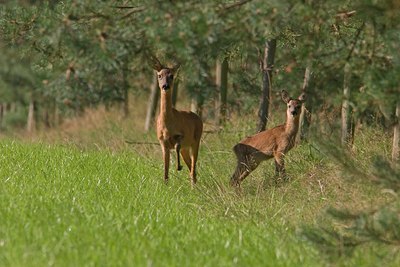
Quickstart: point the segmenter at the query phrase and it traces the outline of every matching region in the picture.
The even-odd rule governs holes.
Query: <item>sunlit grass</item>
[[[250,202],[229,189],[222,191],[215,185],[222,182],[208,173],[207,168],[202,170],[202,182],[193,191],[183,174],[175,174],[169,185],[162,183],[160,168],[149,166],[138,154],[126,152],[114,154],[107,152],[84,152],[59,146],[27,145],[10,142],[2,142],[1,179],[0,265],[5,266],[83,265],[198,266],[265,265],[284,266],[299,263],[316,265],[318,261],[312,246],[297,239],[289,225],[280,221],[264,204],[256,201]],[[303,256],[305,250],[309,256]]]

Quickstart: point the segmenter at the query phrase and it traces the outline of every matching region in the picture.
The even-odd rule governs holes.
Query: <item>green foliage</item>
[[[12,112],[6,113],[8,114],[4,116],[4,120],[3,124],[11,131],[15,128],[23,128],[26,124],[26,114],[25,110],[21,110],[17,112]]]
[[[372,183],[379,186],[381,193],[386,198],[382,201],[377,201],[372,203],[370,207],[358,209],[329,208],[327,212],[329,219],[321,219],[317,226],[305,226],[303,233],[308,239],[317,244],[320,249],[333,259],[341,255],[352,255],[357,247],[363,247],[364,249],[371,244],[379,244],[392,247],[396,250],[400,242],[400,219],[399,215],[400,201],[399,195],[400,183],[400,170],[397,166],[381,156],[372,155],[365,164],[360,164],[359,159],[343,152],[341,148],[333,142],[330,144],[319,144],[328,154],[333,156],[343,169],[343,175],[347,177],[353,183]],[[388,257],[394,256],[389,253]]]
[[[352,103],[358,116],[364,117],[368,114],[383,113],[388,120],[391,110],[383,110],[381,106],[392,106],[398,97],[397,75],[400,65],[399,54],[398,18],[399,8],[394,0],[376,2],[367,0],[326,2],[316,1],[268,1],[240,1],[236,2],[218,1],[183,1],[161,2],[155,1],[129,1],[122,4],[118,1],[67,1],[59,2],[35,1],[31,2],[9,1],[1,7],[1,18],[0,22],[2,50],[8,52],[2,55],[1,79],[3,85],[0,93],[6,95],[9,101],[19,100],[34,91],[39,105],[46,105],[49,99],[54,99],[61,109],[70,108],[81,111],[85,107],[124,101],[124,91],[130,89],[138,93],[144,84],[150,84],[150,70],[146,62],[148,52],[156,54],[166,64],[176,61],[182,63],[184,85],[189,96],[197,96],[206,101],[215,97],[216,91],[214,84],[213,69],[217,58],[228,57],[230,65],[230,82],[235,93],[230,95],[230,103],[236,103],[232,98],[249,99],[243,106],[253,106],[258,100],[261,81],[257,50],[262,49],[267,39],[274,38],[278,39],[278,47],[273,88],[286,88],[298,90],[305,67],[310,67],[313,73],[309,90],[310,103],[317,109],[324,99],[330,98],[329,105],[335,105],[340,98],[344,63],[349,61],[352,68]],[[21,93],[16,96],[10,97],[16,86]]]

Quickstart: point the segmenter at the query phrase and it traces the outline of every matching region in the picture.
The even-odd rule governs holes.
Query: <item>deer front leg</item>
[[[285,180],[287,180],[285,168],[284,163],[284,154],[280,152],[279,152],[274,155],[275,162],[275,173],[277,180],[278,181],[281,177]]]
[[[162,143],[162,149],[164,165],[164,179],[165,183],[168,183],[168,176],[169,168],[170,156],[170,152],[168,148],[164,145]]]

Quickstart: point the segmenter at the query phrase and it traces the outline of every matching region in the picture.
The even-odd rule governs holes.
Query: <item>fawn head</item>
[[[300,113],[302,104],[305,100],[305,93],[303,93],[296,99],[291,98],[286,90],[282,90],[281,93],[282,100],[287,104],[287,115],[290,116],[295,117],[299,115]]]
[[[157,76],[158,82],[160,89],[164,91],[168,91],[172,87],[174,79],[174,76],[179,68],[180,64],[178,63],[176,64],[171,68],[163,66],[160,62],[156,57],[152,57],[151,60],[153,69],[157,71]]]

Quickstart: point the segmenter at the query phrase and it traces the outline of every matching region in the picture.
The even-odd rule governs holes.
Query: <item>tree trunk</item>
[[[2,105],[3,107],[3,117],[5,117],[7,115],[8,111],[8,104],[5,102],[4,101]]]
[[[54,102],[54,106],[53,115],[54,119],[53,122],[55,127],[56,125],[56,127],[62,124],[63,120],[62,116],[60,112],[60,110],[57,103],[56,102],[55,100]]]
[[[306,103],[303,103],[302,105],[301,112],[299,120],[299,129],[296,138],[296,143],[298,143],[305,138],[305,131],[304,126],[305,118],[307,110],[306,107]],[[310,75],[310,71],[309,67],[306,67],[304,77],[302,89],[302,93],[306,94],[306,90],[308,86]]]
[[[43,122],[46,128],[51,128],[51,127],[50,110],[49,112],[50,108],[49,105],[48,105],[43,108]]]
[[[259,110],[258,114],[259,120],[257,128],[258,132],[265,131],[269,115],[270,93],[271,89],[272,75],[272,70],[274,66],[274,60],[276,48],[276,38],[266,42],[264,52],[264,56],[262,60],[260,60],[260,64],[261,70],[263,74],[262,93]]]
[[[395,162],[399,160],[400,152],[399,146],[400,136],[400,101],[398,100],[397,102],[395,116],[394,133],[393,138],[392,157],[393,162]]]
[[[216,101],[216,123],[218,126],[222,124],[226,121],[227,98],[227,93],[228,71],[228,62],[226,58],[221,62],[220,60],[217,60],[216,67],[216,85],[218,93],[218,97]]]
[[[2,115],[4,115],[3,110],[3,106],[4,105],[0,104],[0,131],[2,130],[3,126],[3,120],[4,116]]]
[[[36,127],[35,116],[35,102],[33,96],[31,95],[28,111],[27,126],[27,132],[30,133],[34,132]]]
[[[202,118],[202,114],[203,108],[204,100],[203,96],[199,93],[194,97],[192,97],[191,102],[191,111],[197,114],[201,118]]]
[[[15,102],[11,102],[9,106],[9,108],[10,112],[15,113],[17,112],[17,106]]]
[[[153,74],[153,81],[151,87],[151,91],[149,99],[147,113],[145,123],[145,131],[148,132],[152,126],[155,120],[155,117],[159,99],[160,92],[159,91],[157,76],[156,74]]]
[[[57,104],[55,99],[51,99],[51,104],[49,110],[48,109],[49,115],[49,122],[51,127],[58,127],[56,114]]]
[[[178,93],[179,85],[180,82],[179,79],[175,78],[174,80],[175,80],[173,84],[172,99],[172,104],[174,108],[176,105]]]
[[[127,118],[128,117],[130,112],[129,107],[129,85],[127,75],[128,77],[128,71],[126,67],[124,65],[123,68],[122,72],[123,86],[123,92],[124,96],[123,108],[123,118]]]
[[[342,145],[350,147],[352,143],[352,123],[350,106],[349,102],[350,96],[350,86],[351,72],[351,68],[349,63],[346,63],[344,69],[343,93],[343,97],[342,108],[341,112],[342,122],[341,141]]]

